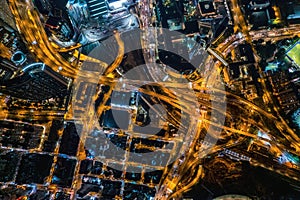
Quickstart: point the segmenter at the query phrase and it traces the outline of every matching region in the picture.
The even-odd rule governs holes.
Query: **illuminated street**
[[[131,200],[214,199],[299,199],[300,191],[300,3],[295,0],[280,1],[274,0],[199,0],[192,1],[148,0],[8,0],[1,2],[0,29],[0,199],[33,200],[75,200],[126,199]]]

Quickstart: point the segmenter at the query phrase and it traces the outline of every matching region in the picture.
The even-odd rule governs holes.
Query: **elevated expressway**
[[[79,68],[70,63],[60,56],[59,52],[68,50],[62,50],[54,47],[48,39],[43,28],[42,24],[39,20],[39,15],[30,1],[10,0],[10,7],[15,17],[18,28],[31,50],[37,57],[40,60],[52,68],[53,70],[58,71],[64,76],[72,78],[79,78],[77,84],[87,79],[92,83],[104,83],[109,84],[111,88],[105,97],[96,114],[98,117],[105,109],[105,104],[118,80],[114,80],[112,73],[119,65],[123,59],[124,51],[124,45],[120,38],[120,35],[116,32],[115,37],[119,45],[118,55],[113,64],[109,66],[101,61],[92,60],[99,64],[102,69],[105,69],[105,73],[101,76],[96,78],[94,74],[84,73],[80,72]],[[194,139],[191,141],[190,146],[183,154],[183,159],[178,159],[174,164],[170,172],[165,171],[165,179],[161,182],[156,199],[167,199],[171,197],[176,197],[182,191],[184,191],[191,187],[197,180],[203,176],[203,171],[201,167],[201,158],[207,153],[203,145],[197,142],[201,129],[210,126],[215,126],[229,133],[234,133],[243,137],[250,137],[255,139],[264,141],[264,139],[245,131],[238,130],[234,128],[226,126],[221,126],[207,117],[205,111],[201,117],[197,116],[192,116],[199,122],[197,125],[197,132]],[[194,83],[192,88],[196,91],[198,96],[208,100],[200,102],[209,108],[211,105],[209,92],[222,93],[228,97],[228,103],[238,107],[242,110],[249,109],[272,120],[285,138],[280,137],[274,133],[273,137],[273,141],[269,141],[275,148],[280,150],[287,149],[293,151],[290,146],[285,147],[284,145],[278,144],[276,138],[287,139],[296,149],[295,153],[299,154],[299,138],[287,125],[285,121],[279,115],[275,116],[250,102],[240,97],[230,93],[211,88],[207,89],[204,85]],[[187,113],[190,112],[188,105],[183,105],[169,96],[164,96],[145,90],[139,90],[143,93],[154,96]],[[217,152],[234,144],[230,143],[226,145],[214,146],[210,153]],[[191,94],[186,94],[183,89],[178,95],[188,101],[195,97]],[[223,52],[224,49],[229,48],[233,41],[230,41],[219,46],[216,50]],[[217,76],[222,66],[221,62],[217,62],[212,76]],[[246,24],[241,17],[240,10],[235,18],[242,27]],[[184,180],[183,175],[189,171],[194,173],[193,179]],[[161,84],[180,89],[181,84],[163,82]],[[244,27],[242,31],[246,36],[246,40],[250,41],[253,33],[248,33]],[[93,124],[86,123],[84,126],[84,132],[88,132]],[[142,83],[129,80],[128,85],[139,85]],[[93,113],[93,106],[89,106],[86,113]],[[232,0],[234,9],[238,9],[236,1]],[[96,116],[90,114],[86,121],[87,122]],[[249,123],[255,126],[260,126],[253,120]],[[198,145],[202,151],[194,151]],[[231,116],[230,110],[223,115]],[[83,56],[82,60],[86,60],[91,58]],[[207,90],[210,90],[206,94],[200,93]],[[69,118],[76,117],[69,114]],[[73,54],[78,56],[78,51]],[[82,152],[78,152],[78,158]],[[143,44],[147,47],[147,42]],[[270,93],[268,98],[271,100]],[[94,96],[90,102],[93,102]],[[84,141],[80,143],[83,145]],[[179,192],[173,193],[177,190]]]
[[[35,54],[39,60],[43,62],[50,67],[55,71],[57,71],[64,76],[71,78],[82,77],[88,77],[93,75],[86,74],[82,74],[77,66],[69,62],[59,54],[60,50],[66,52],[71,50],[74,48],[67,49],[64,47],[60,48],[56,45],[49,41],[45,31],[38,12],[31,1],[13,0],[9,0],[9,6],[15,18],[17,28],[24,39],[31,52]],[[84,55],[78,59],[82,61],[86,60],[94,62],[99,64],[101,68],[106,68],[107,64]],[[74,50],[74,56],[78,56],[78,52]],[[116,36],[119,34],[115,34]]]
[[[290,128],[285,119],[281,116],[279,110],[281,109],[277,107],[273,100],[272,95],[268,90],[266,84],[265,78],[261,78],[261,84],[263,88],[264,94],[268,102],[266,103],[269,103],[273,105],[273,109],[276,114],[277,118],[278,116],[278,121],[275,122],[276,126],[286,138],[289,142],[290,141],[293,146],[293,148],[295,148],[297,152],[300,152],[300,139],[298,135],[296,134],[292,128]],[[231,0],[232,8],[232,13],[234,13],[234,21],[235,25],[244,35],[245,39],[252,47],[256,61],[256,67],[261,77],[264,77],[263,74],[262,70],[260,66],[258,66],[258,63],[260,59],[255,49],[252,44],[253,38],[252,40],[253,35],[259,35],[259,33],[254,33],[249,32],[250,29],[246,22],[245,18],[237,2],[237,0]],[[299,26],[297,25],[293,25],[288,28],[285,28],[277,30],[276,29],[272,30],[269,34],[273,33],[273,37],[274,36],[280,37],[280,33],[284,35],[286,33],[299,35]]]
[[[300,155],[299,146],[299,138],[291,128],[287,124],[283,118],[279,114],[279,108],[274,106],[276,116],[270,113],[250,102],[236,95],[226,92],[228,104],[235,106],[238,104],[244,104],[244,106],[238,106],[242,110],[246,110],[250,111],[246,117],[250,117],[251,112],[254,110],[264,116],[271,120],[274,120],[275,125],[281,134],[271,133],[273,137],[271,143],[271,149],[275,155],[279,155],[286,151],[292,152],[298,156]],[[175,198],[181,195],[181,193],[188,190],[191,186],[197,182],[195,179],[200,179],[202,170],[201,166],[197,168],[201,162],[201,152],[198,152],[190,158],[191,152],[186,153],[187,160],[181,161],[177,161],[174,166],[170,173],[172,178],[168,176],[161,185],[160,189],[157,195],[157,199],[168,199]],[[299,26],[292,26],[288,28],[274,30],[268,31],[264,30],[258,31],[253,31],[249,32],[243,15],[236,0],[232,0],[232,13],[234,13],[235,29],[236,33],[239,29],[244,34],[243,38],[238,39],[238,37],[231,37],[217,47],[216,52],[223,52],[223,57],[226,57],[229,52],[233,49],[235,45],[247,40],[251,45],[252,40],[256,40],[270,36],[270,38],[278,40],[284,38],[292,37],[299,34]],[[278,173],[296,180],[300,180],[296,177],[299,176],[299,166],[292,167],[292,171],[287,172],[286,170],[287,166],[282,165],[282,169],[275,169],[272,164],[267,164],[264,159],[258,160],[252,159],[251,163],[256,166],[260,166],[277,172]],[[255,138],[259,141],[264,141],[264,139],[250,133],[245,133],[238,130],[237,131],[229,127],[223,126],[222,129],[232,132],[238,133],[247,137]],[[272,102],[271,95],[266,88],[265,82],[263,79],[262,83],[264,90],[270,102]],[[189,180],[184,180],[184,174],[188,171],[191,175],[194,171],[194,176]],[[226,145],[222,146],[215,146],[213,149],[217,152],[225,148]],[[248,120],[250,123],[263,130],[255,121]],[[215,123],[201,119],[202,121],[214,126]],[[287,146],[278,142],[283,140],[287,141],[288,146]],[[217,68],[222,67],[221,63],[217,62]],[[255,57],[257,58],[256,52],[254,48]],[[194,85],[195,90],[198,87]],[[193,149],[193,145],[191,145],[191,149]],[[294,169],[297,171],[295,175]],[[201,144],[199,148],[200,150],[202,145]],[[260,67],[260,74],[262,74]],[[219,60],[223,60],[216,57]]]

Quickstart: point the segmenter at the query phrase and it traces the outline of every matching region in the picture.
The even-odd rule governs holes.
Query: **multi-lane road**
[[[58,47],[50,42],[41,23],[39,13],[34,7],[31,1],[10,0],[9,4],[16,21],[19,31],[33,54],[39,59],[54,70],[67,77],[76,79],[75,83],[79,84],[87,81],[92,84],[103,83],[107,83],[110,87],[96,113],[94,111],[93,102],[96,97],[91,97],[90,101],[91,105],[85,111],[86,116],[82,118],[84,126],[84,132],[89,132],[95,124],[91,123],[95,116],[100,116],[106,108],[105,105],[116,84],[120,80],[116,80],[113,73],[119,66],[122,61],[125,52],[124,43],[119,32],[115,32],[114,36],[118,45],[118,53],[114,62],[110,65],[102,61],[84,55],[80,55],[80,61],[87,60],[99,64],[105,73],[100,75],[89,72],[82,72],[78,66],[69,62],[58,53],[73,50],[81,45],[79,44],[71,48]],[[175,197],[181,192],[186,190],[198,181],[203,176],[203,171],[200,165],[203,152],[195,152],[194,150],[199,144],[197,141],[200,136],[200,132],[203,127],[213,126],[222,129],[228,133],[234,133],[244,137],[248,137],[264,141],[266,140],[252,133],[216,123],[209,119],[205,111],[199,111],[199,116],[192,116],[194,120],[193,126],[197,127],[197,130],[182,153],[182,157],[175,162],[171,171],[165,171],[164,179],[161,183],[157,194],[156,199],[167,199],[171,197]],[[290,128],[282,116],[279,115],[279,108],[275,106],[273,102],[271,93],[267,90],[265,80],[261,82],[266,96],[269,102],[273,104],[274,106],[275,114],[270,113],[251,102],[229,92],[209,87],[214,85],[213,81],[220,76],[219,72],[224,67],[221,62],[217,62],[209,74],[211,82],[202,81],[192,84],[192,89],[198,92],[199,97],[206,99],[207,107],[211,106],[212,99],[199,91],[207,91],[221,94],[228,97],[228,104],[238,108],[250,119],[249,124],[255,127],[261,127],[254,119],[251,119],[252,111],[273,121],[282,136],[275,133],[270,133],[272,137],[271,145],[280,153],[284,150],[289,150],[300,156],[300,140],[296,133]],[[235,30],[243,32],[243,38],[232,37],[221,44],[216,48],[216,52],[222,52],[222,59],[226,58],[228,52],[238,44],[245,41],[250,43],[254,40],[261,39],[259,37],[279,39],[283,37],[291,37],[299,34],[299,26],[295,25],[288,28],[270,30],[250,31],[239,6],[237,0],[231,0],[232,10],[234,14]],[[144,31],[144,36],[141,40],[141,45],[143,48],[144,56],[148,63],[146,72],[155,80],[160,80],[161,74],[157,74],[153,67],[158,65],[151,65],[156,59],[157,34],[156,29],[151,28],[154,19],[153,12],[153,2],[144,0],[139,3],[141,7],[140,15],[141,27]],[[175,107],[188,114],[195,115],[195,112],[188,105],[194,100],[195,94],[187,93],[183,84],[168,82],[159,83],[169,88],[176,88],[177,96],[184,99],[184,103],[173,98],[167,95],[158,94],[144,89],[139,89],[139,92],[155,97]],[[27,115],[29,111],[17,110],[12,113],[6,113],[1,117],[8,118],[15,116],[21,118]],[[123,79],[123,83],[128,85],[128,90],[132,86],[151,83],[146,81],[129,80]],[[288,141],[293,145],[286,147],[276,142],[284,139]],[[194,172],[193,178],[187,180],[182,176],[189,171]],[[214,146],[210,153],[221,151],[226,145],[224,146]],[[46,115],[53,116],[57,116],[61,113],[47,111]],[[65,116],[67,120],[74,117],[72,113],[68,113]],[[80,180],[78,178],[74,183],[75,188],[79,187]],[[233,116],[229,109],[223,114],[227,116]],[[83,146],[86,135],[82,135],[82,144]],[[48,178],[50,182],[52,177],[54,168]],[[58,154],[59,144],[55,150],[54,154]],[[74,50],[74,56],[78,57],[79,53]],[[77,157],[80,157],[82,152],[78,151]],[[80,108],[74,107],[69,112]],[[44,116],[43,110],[39,114]],[[210,57],[209,63],[214,58]],[[292,151],[294,147],[297,151]],[[78,149],[84,149],[82,146]],[[78,167],[76,173],[78,173]]]

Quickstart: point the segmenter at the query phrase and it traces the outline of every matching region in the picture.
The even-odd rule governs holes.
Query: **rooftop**
[[[216,10],[212,1],[200,1],[199,3],[201,14],[203,15],[216,14]]]

